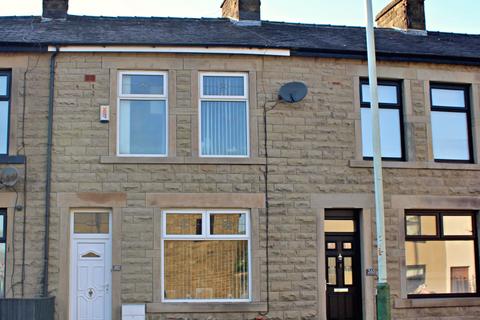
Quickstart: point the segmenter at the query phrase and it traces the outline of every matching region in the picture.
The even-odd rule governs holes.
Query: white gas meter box
[[[122,304],[122,320],[144,320],[146,319],[145,314],[145,304]]]

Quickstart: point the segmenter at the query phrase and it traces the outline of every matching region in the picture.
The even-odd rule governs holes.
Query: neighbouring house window
[[[0,71],[0,155],[3,154],[4,155],[8,154],[9,140],[9,118],[10,112],[11,88],[11,73],[7,71]]]
[[[200,75],[200,156],[209,157],[248,157],[249,155],[248,86],[248,75],[236,73],[228,74],[205,73]]]
[[[7,214],[5,209],[1,209],[0,212],[0,298],[5,298],[5,288],[6,268],[6,241],[7,219]]]
[[[168,113],[167,74],[163,72],[137,72],[129,71],[119,73],[119,92],[118,115],[118,155],[139,156],[167,156],[168,140],[168,126],[167,115]]]
[[[405,218],[406,241],[405,246],[406,262],[405,277],[409,297],[454,296],[468,296],[477,294],[478,283],[477,274],[478,260],[476,222],[476,216],[474,212],[465,211],[407,211]]]
[[[209,210],[205,211],[193,210],[183,211],[163,211],[162,221],[162,300],[166,302],[199,302],[203,301],[230,302],[237,302],[250,301],[251,276],[250,267],[250,220],[248,211],[236,210]]]
[[[431,118],[434,160],[439,161],[449,161],[472,162],[471,128],[469,98],[467,86],[450,85],[440,84],[431,84]]]
[[[386,160],[404,160],[403,121],[402,110],[401,87],[400,82],[390,81],[379,81],[378,86],[379,109],[380,125],[381,146],[382,158]],[[369,159],[373,158],[372,130],[370,101],[370,88],[367,80],[361,80],[361,117],[362,139],[362,151],[364,159]]]

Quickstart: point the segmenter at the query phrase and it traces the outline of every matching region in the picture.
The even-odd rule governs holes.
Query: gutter
[[[55,68],[56,58],[58,54],[58,49],[50,56],[50,80],[48,110],[48,126],[47,149],[46,174],[45,193],[45,216],[44,255],[43,277],[42,280],[43,290],[42,294],[44,298],[48,296],[48,274],[49,252],[49,236],[50,214],[51,200],[50,202],[51,186],[52,158],[53,134],[53,118],[54,100]]]
[[[394,53],[378,52],[377,50],[377,60],[383,61],[409,62],[443,64],[463,65],[476,66],[480,66],[480,58],[472,58],[448,56],[426,55]],[[367,52],[362,51],[318,50],[300,49],[291,49],[290,54],[292,56],[307,57],[334,58],[341,59],[351,59],[367,61]]]

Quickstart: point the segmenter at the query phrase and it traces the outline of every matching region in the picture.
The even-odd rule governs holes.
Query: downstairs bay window
[[[162,301],[167,302],[247,302],[251,301],[250,242],[250,221],[249,212],[244,210],[172,210],[162,212]]]
[[[409,298],[443,296],[447,297],[464,296],[478,296],[478,243],[476,227],[476,216],[474,212],[466,211],[440,211],[408,211],[405,216],[406,238],[405,248],[406,258],[406,266],[405,273],[407,293]]]

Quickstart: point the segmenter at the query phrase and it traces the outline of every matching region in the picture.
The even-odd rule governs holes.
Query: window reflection
[[[466,113],[432,111],[431,114],[432,127],[433,149],[435,159],[467,160],[469,160],[469,145],[468,122]],[[448,131],[444,129],[448,127]]]
[[[327,284],[330,285],[335,285],[337,284],[336,273],[336,257],[328,257],[327,264],[328,262],[327,269]]]
[[[406,229],[407,235],[411,236],[430,235],[436,235],[437,233],[436,216],[432,215],[406,215]]]
[[[353,283],[353,276],[352,261],[352,257],[344,257],[344,285],[352,285]]]
[[[472,222],[472,216],[443,216],[443,235],[473,235]]]
[[[202,214],[166,214],[166,234],[171,235],[202,235]]]
[[[239,235],[246,234],[246,218],[245,214],[210,214],[210,234],[215,235],[229,235],[234,234]]]
[[[103,212],[104,213],[92,212],[83,212],[79,213],[74,213],[74,232],[79,234],[84,233],[100,233],[104,234],[109,233],[109,213]]]
[[[431,294],[454,293],[476,293],[475,252],[474,241],[441,240],[443,241],[407,241],[405,247],[406,251],[407,283],[408,294]],[[423,265],[423,271],[418,267]]]

